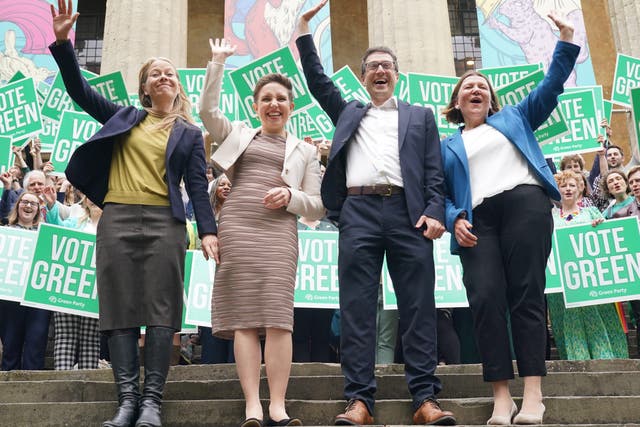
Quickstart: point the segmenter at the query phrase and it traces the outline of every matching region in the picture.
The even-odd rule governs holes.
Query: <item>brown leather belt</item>
[[[386,197],[397,194],[401,194],[404,192],[403,188],[398,186],[386,184],[377,184],[379,185],[368,186],[350,187],[346,190],[348,195],[377,195]]]

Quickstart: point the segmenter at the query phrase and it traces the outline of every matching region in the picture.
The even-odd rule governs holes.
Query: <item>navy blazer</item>
[[[81,74],[71,42],[67,41],[60,44],[52,43],[49,48],[60,69],[67,91],[72,99],[86,112],[103,124],[101,130],[76,149],[71,158],[65,171],[68,180],[94,203],[102,208],[108,189],[109,176],[114,143],[142,121],[148,113],[131,106],[126,107],[120,106],[108,100],[92,89]],[[166,177],[170,205],[173,217],[179,221],[186,222],[185,210],[180,191],[180,182],[184,178],[185,186],[192,203],[197,221],[199,235],[215,234],[217,230],[207,191],[206,166],[202,133],[199,128],[179,118],[173,126],[167,144],[165,157]]]
[[[551,170],[543,155],[533,132],[547,119],[558,103],[558,97],[564,90],[563,85],[573,69],[580,47],[571,43],[559,41],[556,46],[550,66],[542,82],[516,106],[506,106],[501,110],[487,118],[486,123],[502,133],[521,153],[549,196],[556,200],[560,200],[560,194]],[[446,202],[446,229],[453,234],[455,221],[462,213],[466,214],[466,219],[472,223],[472,202],[468,161],[460,128],[457,132],[444,139],[441,144],[441,151],[445,174],[447,195]],[[455,254],[460,249],[456,238],[451,238],[451,252]],[[508,165],[496,165],[496,167],[508,167]]]
[[[423,214],[444,223],[444,180],[439,149],[439,136],[433,113],[429,109],[398,101],[398,139],[400,164],[407,207],[413,226]],[[329,211],[329,219],[337,220],[341,209],[347,195],[346,176],[346,162],[347,146],[357,130],[369,106],[357,101],[346,102],[329,77],[325,75],[311,35],[303,35],[296,40],[303,69],[310,91],[334,123],[335,130],[328,162],[321,188],[322,201]]]

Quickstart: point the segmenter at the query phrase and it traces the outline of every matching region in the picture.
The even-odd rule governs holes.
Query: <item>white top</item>
[[[526,160],[516,147],[500,132],[488,124],[483,124],[475,128],[461,133],[468,160],[472,202],[472,209],[481,204],[483,200],[523,184],[530,184],[542,186],[535,175],[530,169]]]
[[[390,184],[402,187],[403,183],[400,166],[398,132],[398,105],[396,97],[392,97],[379,107],[371,105],[361,122],[354,136],[348,145],[346,172],[346,181],[347,187],[364,186],[379,184]]]

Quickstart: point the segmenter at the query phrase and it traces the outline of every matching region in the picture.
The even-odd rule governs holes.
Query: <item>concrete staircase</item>
[[[24,371],[0,372],[0,426],[97,426],[111,416],[116,407],[116,394],[110,369],[86,371]],[[545,425],[571,425],[640,426],[640,360],[622,360],[570,362],[566,361],[548,361],[549,374],[544,383],[546,412]],[[237,426],[242,418],[244,408],[241,390],[233,365],[192,365],[172,367],[166,388],[163,421],[165,426],[203,426],[226,427]],[[289,415],[300,417],[309,426],[331,425],[335,415],[343,410],[342,389],[343,380],[338,364],[294,364],[287,396]],[[454,411],[460,425],[484,425],[491,414],[490,386],[482,382],[480,365],[440,366],[438,373],[445,387],[439,397],[444,408]],[[378,425],[398,426],[411,424],[411,406],[401,365],[386,365],[377,367],[378,388],[375,419]],[[511,387],[515,397],[522,394],[522,383],[518,378]],[[261,396],[268,397],[266,380],[263,380]]]

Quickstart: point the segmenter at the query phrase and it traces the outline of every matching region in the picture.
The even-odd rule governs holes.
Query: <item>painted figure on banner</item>
[[[558,39],[558,35],[554,25],[546,16],[551,10],[562,11],[574,28],[574,43],[582,47],[577,60],[576,67],[564,86],[570,87],[595,84],[587,40],[587,36],[580,2],[576,0],[479,0],[477,4],[479,29],[481,41],[481,48],[484,68],[528,63],[532,64],[541,62],[546,71],[551,61],[554,47]]]

